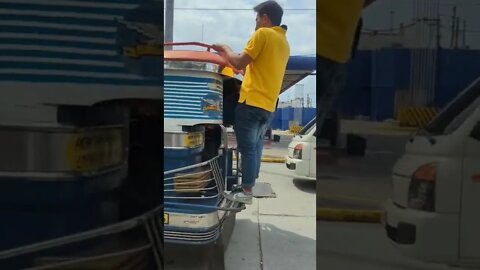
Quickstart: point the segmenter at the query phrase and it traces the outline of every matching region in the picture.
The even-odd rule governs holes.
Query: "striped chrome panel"
[[[149,0],[97,0],[59,0],[53,1],[31,0],[0,0],[0,77],[0,81],[19,82],[88,84],[136,86],[160,86],[163,82],[162,78],[142,77],[131,71],[127,70],[124,57],[120,55],[121,47],[118,42],[118,31],[132,22],[125,22],[126,16],[130,16],[131,12],[145,4],[151,4],[159,1]]]
[[[220,237],[221,230],[219,225],[218,227],[212,228],[212,230],[207,232],[185,232],[175,231],[173,228],[165,227],[164,232],[164,236],[165,242],[169,243],[174,243],[197,244],[207,244],[216,240]]]
[[[190,76],[172,76],[166,75],[164,83],[164,99],[165,103],[164,112],[164,118],[210,120],[223,120],[223,86],[221,82],[213,78],[198,77]],[[214,111],[211,113],[204,111],[206,103],[204,102],[213,100],[218,106],[219,111]]]

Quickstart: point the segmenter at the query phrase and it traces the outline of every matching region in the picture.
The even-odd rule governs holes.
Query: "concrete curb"
[[[403,132],[407,133],[416,131],[419,128],[411,127],[380,127],[379,130],[386,131],[390,131]]]
[[[261,162],[270,163],[285,163],[286,161],[286,159],[285,158],[271,157],[262,157],[261,160]],[[233,158],[234,161],[237,161],[235,160],[237,159]]]
[[[316,213],[316,219],[320,221],[329,221],[352,222],[375,223],[381,223],[384,217],[385,213],[384,211],[374,210],[361,210],[345,209],[323,208],[317,208]]]
[[[262,157],[261,162],[272,163],[285,163],[286,161],[286,159],[284,158],[276,158],[266,157]]]

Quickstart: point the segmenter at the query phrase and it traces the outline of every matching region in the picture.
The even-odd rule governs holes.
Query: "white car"
[[[393,175],[393,197],[387,202],[384,223],[387,234],[394,246],[407,255],[425,261],[465,267],[480,267],[480,119],[480,79],[478,79],[449,104],[426,128],[420,130],[407,142],[405,155],[395,164]]]
[[[316,118],[314,118],[300,131],[298,135],[294,136],[291,142],[288,147],[288,154],[286,157],[286,165],[290,170],[294,170],[296,175],[303,177],[312,178],[316,178],[316,138],[317,134],[316,129]]]

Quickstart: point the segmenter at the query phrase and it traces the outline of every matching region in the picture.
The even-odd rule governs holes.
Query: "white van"
[[[393,244],[405,254],[425,261],[462,266],[480,266],[480,79],[477,79],[442,111],[427,127],[418,131],[406,145],[406,152],[395,165],[393,175],[393,195],[386,205],[385,225],[387,234]]]
[[[316,118],[314,118],[300,131],[298,135],[294,136],[292,140],[288,147],[288,154],[286,157],[286,165],[290,170],[294,170],[296,175],[303,177],[312,178],[316,178],[316,138],[317,134],[316,125]]]

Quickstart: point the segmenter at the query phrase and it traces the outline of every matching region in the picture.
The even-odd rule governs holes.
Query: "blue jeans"
[[[332,108],[337,98],[342,91],[346,83],[347,65],[345,64],[338,63],[320,56],[317,56],[317,93],[316,97],[317,101],[317,116],[316,120],[317,130],[317,134],[320,134],[322,128],[325,120],[328,114]]]
[[[256,177],[259,175],[265,133],[272,121],[273,113],[259,108],[247,105],[242,103],[238,103],[235,110],[235,121],[234,128],[238,146],[238,149],[241,154],[242,170],[242,186],[249,188],[254,186]]]

